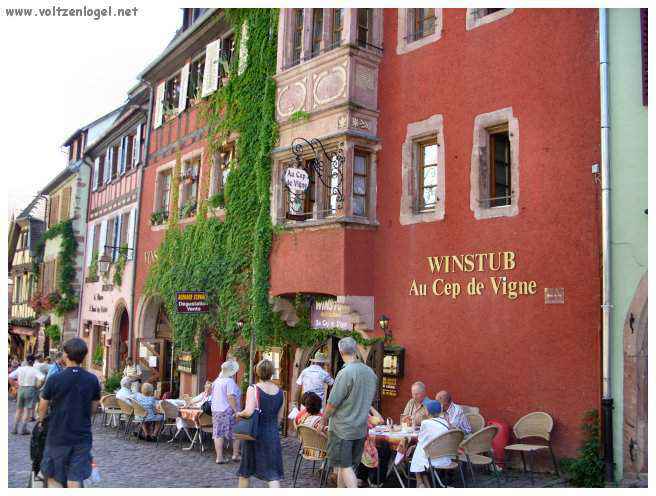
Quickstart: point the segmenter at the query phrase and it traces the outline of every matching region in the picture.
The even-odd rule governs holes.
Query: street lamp
[[[392,332],[390,327],[389,326],[390,318],[382,314],[379,320],[379,324],[384,333],[385,338],[385,342],[387,342],[391,341],[392,337]]]

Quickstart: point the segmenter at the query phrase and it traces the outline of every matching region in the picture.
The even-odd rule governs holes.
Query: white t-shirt
[[[302,387],[303,392],[313,392],[319,396],[323,403],[324,399],[324,384],[330,385],[334,385],[334,380],[327,371],[325,371],[320,365],[312,364],[303,370],[297,379],[296,384]]]
[[[448,424],[445,420],[438,418],[434,418],[422,421],[420,429],[418,443],[413,455],[410,467],[410,471],[414,473],[422,472],[428,469],[430,465],[426,454],[423,448],[438,437],[445,433],[449,430]],[[450,457],[441,457],[432,460],[432,465],[438,468],[448,466],[451,462]]]
[[[228,396],[231,395],[235,396],[237,405],[239,408],[239,401],[241,394],[239,387],[232,377],[228,377],[225,378],[219,377],[213,382],[212,388],[211,407],[212,412],[223,412],[231,407],[228,401]]]
[[[16,379],[20,387],[36,387],[41,380],[42,382],[45,378],[45,375],[36,368],[32,366],[26,365],[28,366],[22,366],[13,371],[8,377],[11,379]]]

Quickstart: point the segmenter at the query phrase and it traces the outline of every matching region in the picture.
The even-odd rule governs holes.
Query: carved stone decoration
[[[357,87],[361,89],[366,90],[373,91],[375,88],[375,76],[373,70],[369,67],[358,64],[356,66],[355,82]]]
[[[369,122],[363,118],[357,117],[355,117],[355,116],[351,118],[351,127],[355,129],[369,130]]]
[[[314,106],[322,105],[334,100],[344,95],[346,88],[346,69],[341,66],[335,66],[316,75],[313,94],[314,98]]]
[[[293,113],[303,108],[307,93],[305,85],[301,81],[297,81],[280,89],[278,96],[277,109],[280,116],[287,117]]]
[[[340,115],[338,118],[337,124],[337,128],[340,129],[342,129],[347,128],[348,124],[348,119],[346,115]]]

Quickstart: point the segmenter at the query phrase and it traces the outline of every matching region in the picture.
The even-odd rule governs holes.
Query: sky
[[[12,212],[20,212],[42,188],[66,166],[67,160],[62,144],[73,132],[122,104],[128,92],[137,82],[137,74],[162,52],[181,23],[181,10],[178,6],[139,2],[137,14],[131,17],[110,17],[97,20],[81,17],[50,17],[8,18],[5,12],[0,12],[0,46],[2,46],[0,80],[1,109],[4,118],[0,120],[0,142],[2,146],[3,187],[7,192],[9,219]],[[54,5],[79,8],[84,3],[73,2],[28,2],[18,0],[13,4],[18,7],[50,7]],[[135,3],[125,0],[102,2],[98,6],[132,7]],[[93,8],[97,2],[90,0],[85,5]],[[12,4],[6,0],[0,10]]]

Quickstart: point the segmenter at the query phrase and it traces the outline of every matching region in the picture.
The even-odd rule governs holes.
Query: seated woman
[[[212,386],[212,382],[208,380],[204,386],[204,390],[199,394],[191,399],[188,403],[187,407],[195,407],[200,408],[202,404],[209,400],[211,398]]]
[[[301,399],[301,403],[304,407],[298,414],[294,421],[295,428],[301,425],[316,429],[323,415],[321,412],[322,404],[321,398],[315,392],[305,392]]]
[[[131,386],[132,380],[127,377],[123,377],[120,382],[120,389],[115,392],[116,399],[126,402],[128,402],[133,399],[134,394],[131,390]]]
[[[154,386],[149,383],[144,383],[141,387],[141,393],[136,393],[133,398],[133,401],[139,404],[148,414],[142,419],[142,431],[146,440],[154,440],[158,433],[161,426],[160,422],[164,419],[164,415],[156,413],[155,409],[158,402],[153,396],[154,390]]]
[[[441,405],[439,401],[435,400],[428,400],[424,403],[431,417],[421,422],[421,427],[419,433],[418,443],[415,449],[410,466],[410,472],[417,474],[417,487],[430,487],[430,477],[428,471],[431,465],[436,468],[444,467],[450,465],[451,461],[450,457],[440,457],[429,461],[424,449],[428,444],[449,430],[449,424],[445,419],[437,417],[441,412]]]
[[[381,473],[384,477],[386,473],[387,463],[390,454],[386,444],[377,448],[374,438],[367,437],[365,441],[361,462],[357,469],[358,485],[363,486],[365,481],[370,481],[372,476],[375,474],[377,468],[381,465]],[[384,419],[380,413],[372,406],[369,413],[367,429],[369,430],[384,423]]]

